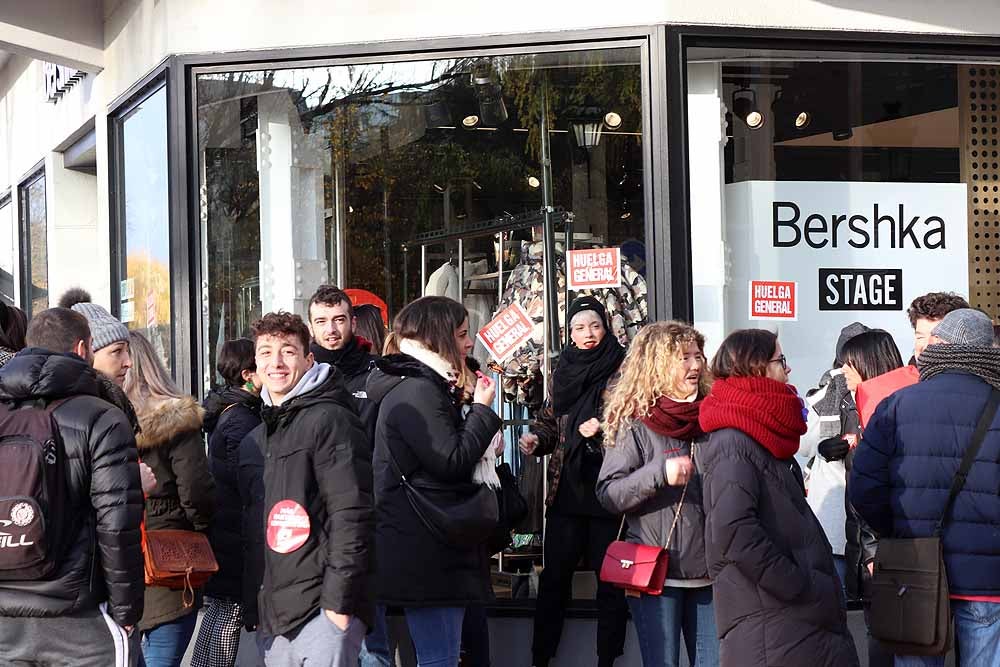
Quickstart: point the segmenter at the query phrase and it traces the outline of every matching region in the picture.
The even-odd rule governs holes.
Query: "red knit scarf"
[[[806,432],[802,401],[797,395],[793,386],[763,377],[732,377],[715,380],[710,393],[703,401],[700,413],[700,426],[707,433],[727,428],[734,428],[748,435],[780,460],[790,459],[798,450],[800,436]]]
[[[676,401],[664,396],[658,399],[656,404],[650,409],[650,414],[642,419],[643,423],[654,432],[661,435],[679,440],[694,440],[704,433],[699,424],[699,412],[703,399],[698,399],[690,402]]]

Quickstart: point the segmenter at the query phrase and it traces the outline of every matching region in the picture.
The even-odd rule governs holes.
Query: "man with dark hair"
[[[310,334],[300,316],[280,312],[267,314],[252,326],[258,377],[262,380],[263,424],[248,435],[263,452],[264,575],[259,597],[259,625],[267,664],[276,666],[311,664],[341,667],[356,666],[363,638],[373,622],[373,475],[369,445],[339,370],[325,363],[316,363],[309,349]]]
[[[56,445],[43,456],[47,466],[61,459],[67,462],[63,495],[48,507],[39,505],[41,514],[60,515],[60,521],[41,525],[46,543],[55,543],[51,573],[40,577],[0,575],[0,664],[111,666],[132,664],[139,648],[131,632],[143,613],[144,574],[140,535],[143,500],[134,434],[123,412],[102,399],[97,373],[92,367],[91,336],[85,316],[65,308],[52,308],[33,317],[26,333],[27,346],[0,370],[0,415],[9,414],[11,405],[50,410]],[[3,518],[4,534],[9,534],[11,523],[30,526],[35,514],[24,501]],[[9,475],[0,475],[3,485],[18,483]],[[12,490],[0,487],[0,496],[12,496]],[[61,522],[66,528],[61,532],[52,526]],[[23,534],[19,544],[27,546]],[[5,559],[11,544],[6,542]]]
[[[928,345],[931,332],[946,315],[955,310],[969,308],[969,303],[962,297],[952,292],[932,292],[914,299],[907,311],[908,317],[915,334],[914,353],[914,359],[919,358],[921,354]]]
[[[369,433],[374,434],[375,407],[367,398],[365,384],[375,356],[371,354],[373,343],[355,334],[357,322],[351,300],[345,292],[332,285],[324,285],[319,287],[310,300],[308,309],[309,329],[313,339],[311,351],[317,361],[335,367],[343,374],[345,383],[354,398],[357,411]]]

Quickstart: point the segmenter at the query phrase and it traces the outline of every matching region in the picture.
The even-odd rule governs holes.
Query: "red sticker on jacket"
[[[268,516],[266,538],[269,548],[278,553],[285,554],[293,552],[301,547],[307,541],[310,534],[311,526],[309,516],[305,509],[295,501],[286,499],[278,502],[272,508]]]

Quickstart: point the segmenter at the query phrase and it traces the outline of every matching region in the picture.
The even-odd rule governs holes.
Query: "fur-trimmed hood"
[[[136,439],[139,450],[154,448],[170,442],[182,434],[201,430],[205,412],[193,397],[165,399],[142,407],[138,414],[141,430]]]

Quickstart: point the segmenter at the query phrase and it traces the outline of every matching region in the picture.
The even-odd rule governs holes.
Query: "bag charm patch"
[[[270,511],[267,522],[266,539],[268,547],[275,552],[283,554],[291,553],[303,546],[308,539],[311,531],[311,525],[308,513],[301,505],[292,500],[286,499],[275,504]]]

